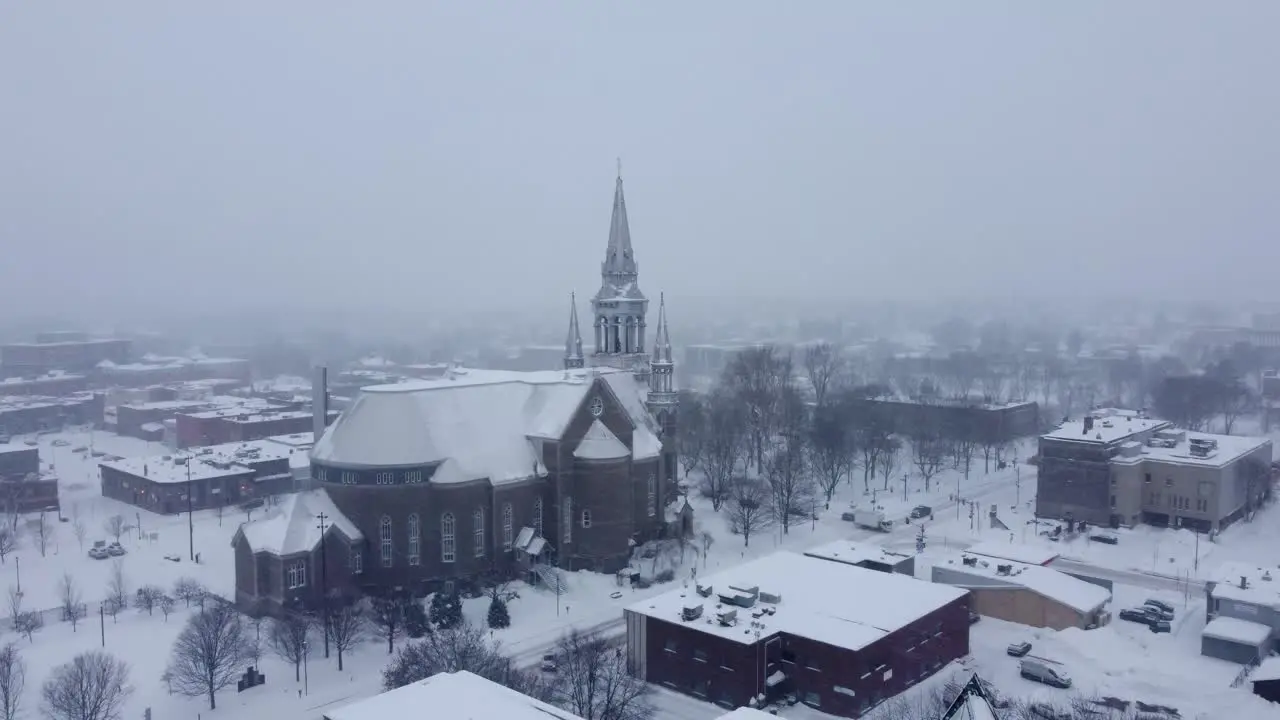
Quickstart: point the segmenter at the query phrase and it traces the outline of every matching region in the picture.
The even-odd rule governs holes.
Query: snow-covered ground
[[[1119,532],[1119,545],[1102,545],[1083,539],[1053,544],[1027,523],[1035,490],[1035,467],[1023,465],[985,473],[979,461],[967,481],[951,470],[935,479],[928,493],[905,462],[886,492],[881,479],[873,479],[874,503],[896,522],[888,534],[859,529],[839,518],[844,509],[871,506],[873,497],[856,472],[853,483],[840,486],[828,509],[818,504],[818,519],[756,536],[747,548],[703,498],[693,497],[696,527],[714,538],[704,558],[696,542],[680,557],[660,558],[680,578],[719,570],[780,549],[799,551],[837,539],[867,540],[900,551],[915,552],[919,521],[903,522],[913,505],[932,506],[934,519],[925,522],[926,548],[919,564],[923,573],[932,559],[979,542],[999,542],[1051,549],[1117,581],[1113,611],[1154,595],[1180,608],[1172,635],[1153,635],[1143,627],[1118,621],[1101,630],[1053,632],[985,619],[971,629],[972,656],[966,662],[1011,696],[1065,699],[1070,693],[1023,682],[1003,648],[1013,640],[1030,639],[1037,653],[1066,662],[1079,691],[1177,705],[1185,717],[1267,717],[1273,710],[1241,688],[1228,687],[1239,667],[1199,656],[1199,633],[1204,624],[1202,590],[1175,577],[1203,578],[1223,559],[1248,559],[1261,564],[1280,563],[1280,508],[1266,508],[1254,522],[1232,527],[1212,544],[1191,534],[1145,528]],[[54,608],[58,581],[69,572],[82,587],[91,615],[76,632],[52,616],[31,643],[7,631],[28,662],[27,705],[34,710],[40,684],[53,666],[101,643],[96,610],[107,584],[113,562],[91,560],[79,547],[71,518],[80,517],[88,529],[85,543],[108,538],[102,523],[118,512],[131,524],[141,523],[144,540],[131,530],[125,537],[124,568],[131,590],[144,583],[171,586],[176,577],[192,576],[220,595],[230,596],[234,586],[230,539],[245,515],[230,511],[219,521],[216,511],[196,512],[192,525],[199,566],[188,560],[188,517],[159,516],[100,497],[96,459],[72,449],[91,442],[88,431],[40,437],[41,457],[59,473],[65,522],[56,522],[44,558],[29,535],[0,568],[5,587],[15,585],[20,564],[25,608]],[[186,612],[181,610],[168,620],[129,609],[115,622],[106,618],[106,648],[132,665],[134,691],[125,714],[135,718],[150,706],[154,717],[187,718],[219,715],[252,720],[317,720],[324,709],[377,693],[388,656],[385,643],[372,638],[348,656],[344,673],[316,647],[308,663],[308,683],[294,683],[292,669],[268,653],[261,666],[268,683],[243,693],[222,692],[217,712],[209,714],[205,700],[170,695],[160,677]],[[614,577],[583,572],[567,575],[568,590],[562,597],[517,583],[518,598],[509,605],[513,625],[492,635],[520,663],[534,664],[568,626],[621,633],[623,606],[673,587],[663,583],[644,590],[617,587]],[[657,691],[661,718],[715,718],[724,711],[688,697]],[[93,448],[123,457],[164,452],[163,446],[94,431]],[[483,623],[488,600],[465,600],[464,613],[475,623]],[[782,709],[782,716],[803,720],[825,716],[802,706]],[[1009,530],[987,529],[987,512],[993,504]],[[1017,453],[1023,459],[1032,453],[1030,442]],[[904,499],[901,476],[911,473]],[[647,575],[652,570],[647,560],[639,565]],[[929,683],[945,681],[946,671]]]

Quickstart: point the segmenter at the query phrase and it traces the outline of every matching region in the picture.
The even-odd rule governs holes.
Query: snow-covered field
[[[920,503],[933,507],[933,520],[925,523],[926,548],[919,564],[923,574],[932,558],[981,542],[1000,542],[1049,549],[1117,579],[1113,611],[1158,596],[1180,608],[1172,635],[1153,635],[1143,627],[1119,621],[1096,631],[1044,631],[985,618],[971,630],[972,655],[964,664],[979,671],[1008,695],[1065,701],[1070,693],[1023,682],[1003,648],[1013,640],[1031,640],[1036,652],[1067,663],[1079,692],[1170,704],[1181,708],[1184,717],[1269,717],[1273,710],[1241,688],[1229,688],[1238,666],[1199,656],[1199,633],[1204,624],[1202,591],[1176,577],[1202,578],[1226,558],[1280,564],[1280,508],[1268,508],[1252,523],[1237,525],[1212,544],[1191,534],[1145,528],[1119,532],[1119,545],[1102,545],[1083,539],[1055,544],[1037,534],[1028,506],[1035,494],[1035,468],[1023,465],[985,473],[979,462],[967,482],[950,470],[935,479],[928,493],[916,477],[908,481],[906,498],[899,478],[885,492],[882,480],[872,480],[875,503],[896,523],[888,534],[859,529],[839,518],[842,510],[872,505],[873,494],[863,488],[861,475],[839,488],[828,509],[818,504],[819,518],[754,537],[747,548],[702,498],[693,498],[696,527],[714,538],[705,558],[690,547],[683,558],[662,559],[684,579],[692,570],[707,574],[780,549],[799,551],[840,538],[875,542],[899,551],[914,552],[919,524],[903,522],[910,508]],[[195,513],[193,538],[200,565],[188,561],[188,518],[159,516],[100,497],[95,458],[71,450],[89,443],[89,432],[41,436],[41,456],[60,476],[65,522],[54,521],[45,557],[29,534],[0,568],[6,586],[16,586],[19,565],[26,609],[56,607],[58,581],[68,572],[82,588],[91,616],[75,631],[52,615],[30,643],[3,627],[28,662],[27,706],[34,711],[40,684],[51,668],[79,652],[101,646],[96,609],[108,583],[112,562],[91,560],[79,547],[72,518],[79,517],[87,528],[86,544],[108,537],[102,523],[117,512],[143,529],[143,539],[131,529],[122,540],[129,551],[122,562],[131,590],[144,583],[171,586],[176,578],[189,575],[225,597],[234,591],[230,540],[244,514]],[[187,611],[179,609],[167,622],[132,609],[105,623],[106,648],[131,664],[134,689],[125,716],[136,717],[149,707],[156,718],[234,717],[249,720],[317,720],[324,709],[377,693],[387,656],[385,643],[372,638],[349,655],[344,673],[316,647],[307,665],[307,683],[294,683],[292,669],[267,653],[261,666],[268,683],[240,694],[231,690],[220,693],[218,710],[210,714],[205,700],[170,695],[160,677]],[[568,593],[560,596],[516,583],[520,597],[510,604],[512,626],[492,634],[518,662],[534,664],[568,626],[620,633],[622,607],[673,586],[660,584],[644,590],[623,589],[621,598],[610,597],[618,588],[613,577],[583,572],[568,575]],[[722,709],[661,690],[656,695],[663,718],[717,718]],[[121,457],[165,452],[162,446],[94,431],[93,447]],[[487,599],[466,600],[463,612],[474,622],[483,623]],[[802,706],[783,709],[782,716],[799,719],[826,717]],[[1009,530],[986,529],[988,509],[994,504]],[[946,671],[929,682],[944,682]],[[1027,443],[1018,456],[1031,454]]]

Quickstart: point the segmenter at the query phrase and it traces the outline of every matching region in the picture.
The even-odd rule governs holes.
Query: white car
[[[70,442],[65,439],[60,438],[56,439],[52,442],[52,446],[57,447],[62,447],[69,446]]]

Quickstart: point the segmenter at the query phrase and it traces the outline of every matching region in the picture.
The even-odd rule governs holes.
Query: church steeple
[[[594,351],[589,359],[592,366],[608,366],[632,371],[638,380],[647,383],[650,369],[646,346],[646,318],[648,301],[638,285],[638,267],[633,250],[622,180],[620,174],[616,180],[609,234],[605,257],[601,265],[601,287],[592,299]]]
[[[570,320],[568,334],[566,339],[564,364],[566,370],[583,368],[585,364],[579,327],[575,293],[571,293],[571,303]]]
[[[665,296],[660,294],[659,315],[653,356],[650,367],[648,405],[657,417],[664,410],[673,411],[677,403],[673,373],[674,367],[665,311]]]
[[[610,229],[605,259],[602,265],[602,279],[605,284],[620,285],[636,279],[638,272],[638,267],[634,257],[630,234],[619,160],[619,170],[615,188]]]

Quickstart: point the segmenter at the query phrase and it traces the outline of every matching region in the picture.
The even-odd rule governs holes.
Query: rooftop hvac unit
[[[731,609],[727,610],[724,610],[717,613],[717,620],[721,626],[731,626],[736,624],[736,619],[737,613],[736,609]]]
[[[683,606],[681,613],[681,619],[686,622],[694,620],[702,616],[703,610],[703,605],[699,603],[700,604],[687,604]]]
[[[978,562],[977,557],[970,557],[966,556],[962,558],[962,562],[965,566],[976,567]]]
[[[776,604],[781,603],[781,595],[762,591],[759,594],[759,601],[763,603]]]
[[[698,584],[696,587],[696,591],[700,596],[705,597],[709,597],[713,591],[713,587],[709,585],[703,586],[705,585]]]
[[[997,566],[997,575],[1007,575],[1011,574],[1012,570],[1012,564],[1001,564]]]

